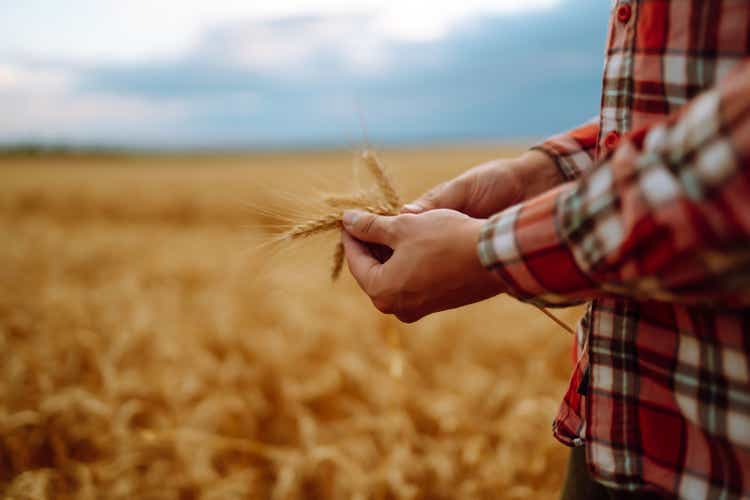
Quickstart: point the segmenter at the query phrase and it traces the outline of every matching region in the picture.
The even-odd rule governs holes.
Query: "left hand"
[[[417,215],[379,216],[361,211],[352,211],[345,214],[342,238],[350,271],[360,286],[368,295],[377,309],[384,313],[393,314],[402,321],[410,323],[432,313],[480,301],[503,292],[504,288],[497,277],[481,265],[476,249],[479,233],[484,221],[447,209],[437,209]],[[389,246],[393,251],[392,257],[382,263],[376,259],[363,242]]]

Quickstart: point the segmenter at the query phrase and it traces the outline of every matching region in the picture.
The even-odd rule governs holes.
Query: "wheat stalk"
[[[331,277],[332,281],[336,281],[340,275],[343,268],[345,253],[343,243],[339,242],[336,246],[333,259],[333,264],[331,273]]]
[[[576,334],[575,330],[564,322],[559,318],[547,309],[541,306],[535,304],[534,306],[568,333],[575,336]]]

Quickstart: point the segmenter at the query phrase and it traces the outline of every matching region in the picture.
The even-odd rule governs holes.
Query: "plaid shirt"
[[[612,6],[600,114],[596,120],[537,146],[554,159],[568,182],[540,196],[496,214],[485,225],[477,247],[483,264],[497,273],[514,297],[545,306],[561,306],[589,301],[588,311],[578,325],[578,360],[553,427],[556,438],[571,446],[586,445],[587,462],[595,478],[608,486],[629,490],[651,490],[684,498],[750,498],[750,62],[750,3],[746,0],[619,0]]]

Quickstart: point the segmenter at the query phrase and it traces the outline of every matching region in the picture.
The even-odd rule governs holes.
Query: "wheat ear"
[[[313,219],[301,222],[293,226],[283,233],[278,236],[278,240],[282,241],[303,238],[341,227],[343,214],[343,210],[337,210],[336,212]],[[393,215],[394,212],[388,204],[382,203],[363,205],[361,209],[377,215]]]
[[[279,235],[279,240],[291,240],[306,237],[340,227],[343,213],[341,211],[314,219],[302,222],[295,225],[285,232]]]
[[[388,206],[392,209],[394,213],[400,208],[402,203],[384,166],[375,153],[370,150],[363,150],[362,157],[363,162],[374,178]]]
[[[373,204],[373,193],[367,190],[362,190],[352,194],[331,194],[324,197],[323,201],[329,206],[333,208],[347,209],[356,208],[366,208]]]

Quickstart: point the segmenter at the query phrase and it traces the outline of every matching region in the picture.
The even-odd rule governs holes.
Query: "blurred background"
[[[608,3],[591,0],[466,0],[451,4],[425,1],[277,0],[272,2],[173,0],[28,0],[0,4],[0,406],[0,498],[356,499],[555,498],[564,474],[568,450],[553,439],[550,427],[571,372],[571,336],[536,309],[504,297],[430,316],[408,326],[378,312],[346,272],[332,284],[331,264],[338,235],[334,232],[286,244],[272,243],[280,230],[331,210],[322,199],[376,186],[357,160],[357,151],[371,143],[388,166],[400,195],[405,201],[483,161],[519,154],[534,141],[580,123],[597,113]],[[568,325],[576,324],[581,309],[556,312]]]

